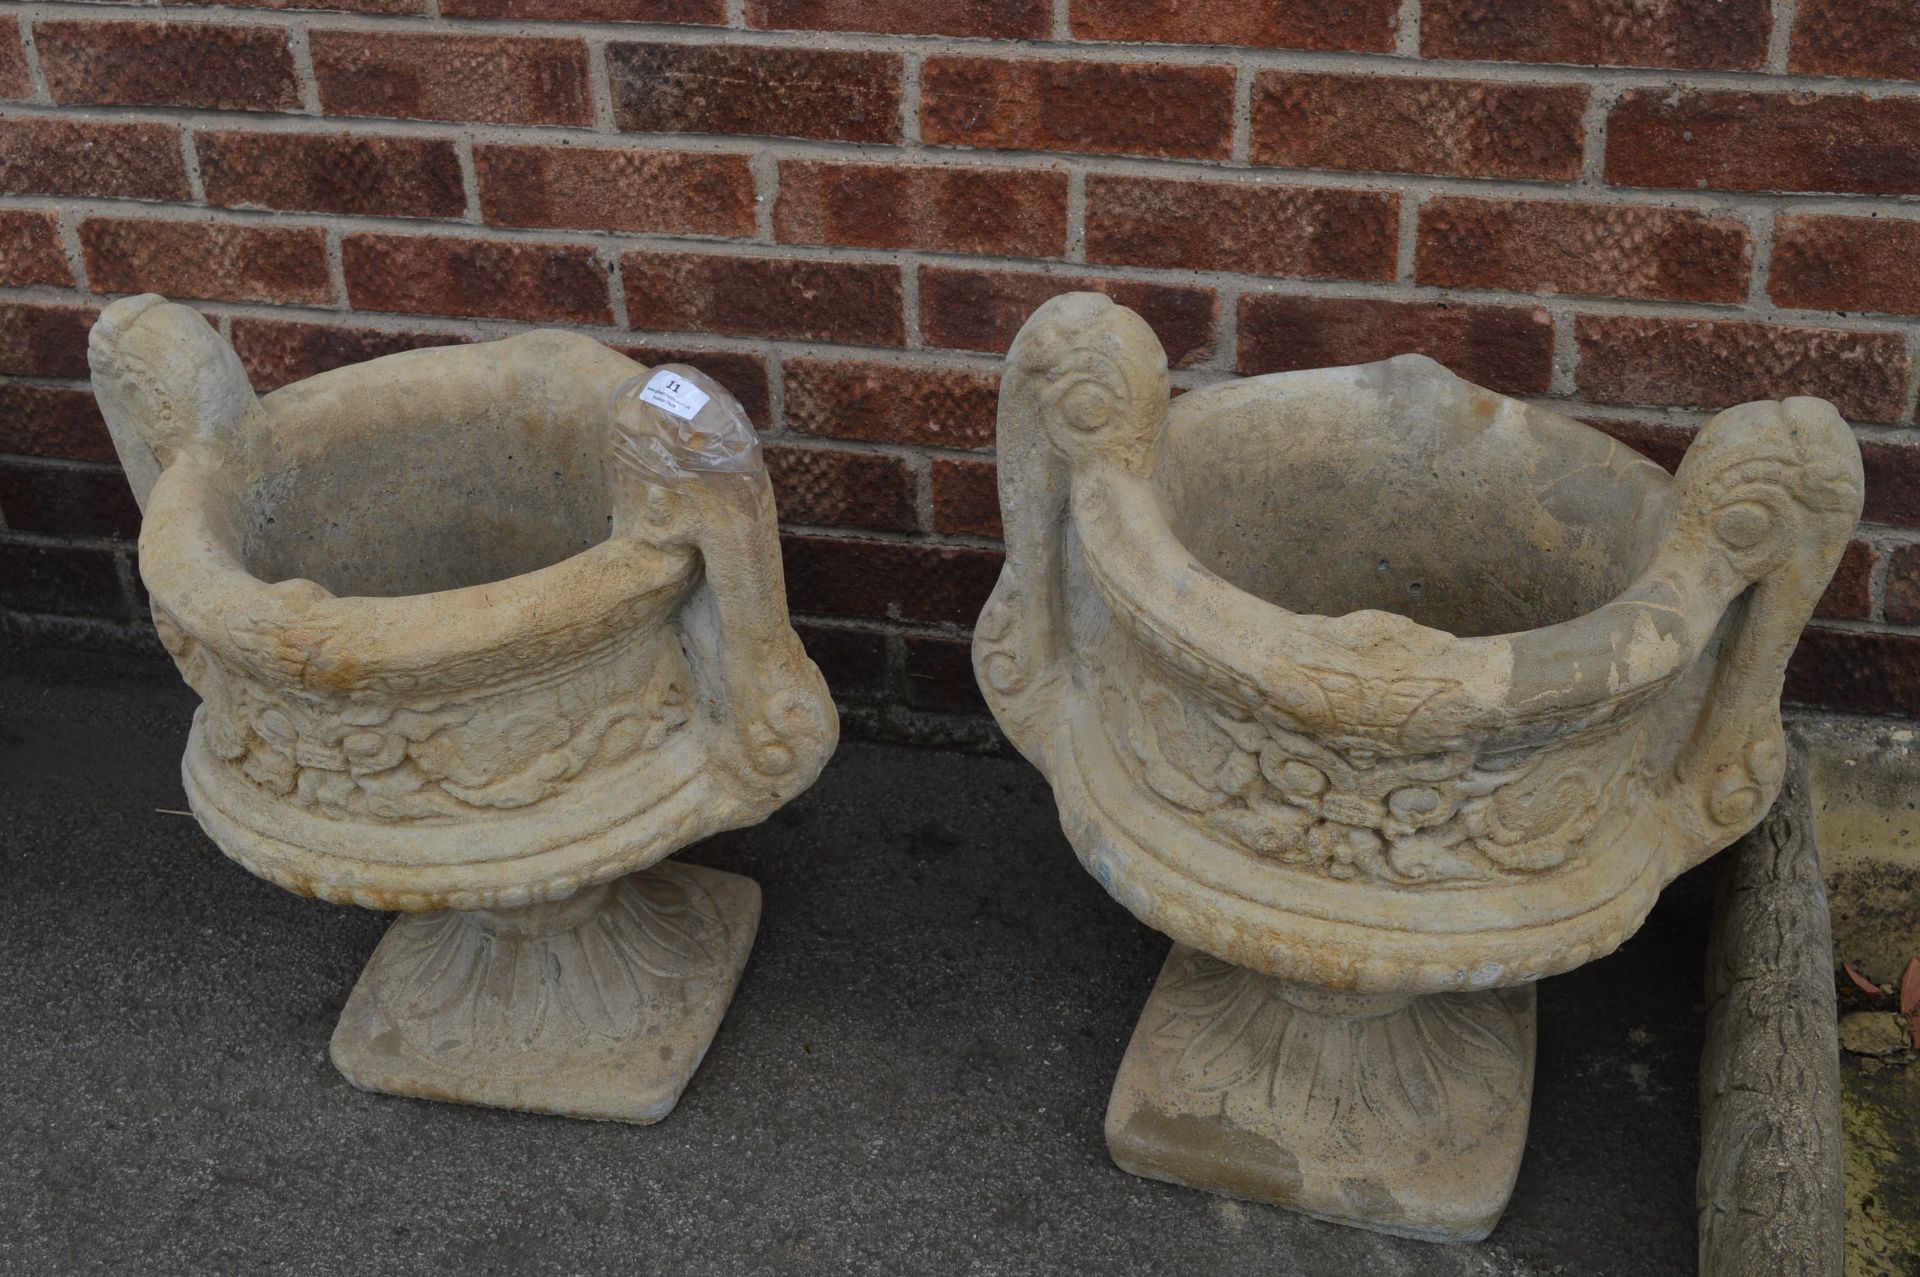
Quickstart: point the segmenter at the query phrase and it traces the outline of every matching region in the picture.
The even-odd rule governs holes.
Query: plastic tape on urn
[[[613,394],[611,452],[617,466],[646,481],[677,488],[698,473],[738,473],[758,471],[763,466],[757,437],[740,403],[707,374],[687,366],[672,363],[621,383]]]

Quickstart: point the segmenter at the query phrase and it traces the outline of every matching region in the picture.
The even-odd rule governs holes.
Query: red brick
[[[70,386],[54,386],[9,382],[0,384],[0,453],[97,461],[113,461],[116,454],[90,389]]]
[[[1769,294],[1781,306],[1840,311],[1872,311],[1900,314],[1920,314],[1920,221],[1879,218],[1810,215],[1781,217],[1776,224]]]
[[[78,614],[126,620],[130,611],[116,565],[119,556],[111,549],[0,542],[0,608],[27,613]]]
[[[80,223],[79,234],[91,287],[99,293],[161,293],[170,297],[281,303],[322,303],[334,300],[323,232],[318,228],[296,228],[145,219],[88,218]]]
[[[1286,186],[1246,181],[1201,181],[1093,175],[1086,183],[1086,251],[1089,262],[1281,276],[1390,281],[1395,275],[1399,207],[1398,193]]]
[[[1185,367],[1211,357],[1218,332],[1218,299],[1211,289],[1080,276],[926,267],[921,272],[921,322],[926,345],[1004,353],[1022,324],[1046,299],[1070,291],[1096,291],[1142,314],[1164,345],[1171,367]]]
[[[747,25],[758,28],[844,31],[1014,39],[1047,37],[1052,27],[1052,0],[748,0]]]
[[[689,364],[712,377],[736,399],[757,429],[766,430],[772,424],[768,371],[762,356],[744,352],[646,344],[615,344],[613,349],[649,367],[675,363]]]
[[[1920,447],[1865,438],[1859,440],[1865,474],[1865,495],[1863,522],[1920,528]],[[1592,418],[1580,419],[1655,461],[1670,473],[1675,472],[1697,432],[1696,427],[1670,423]]]
[[[481,207],[488,223],[511,226],[577,228],[692,235],[751,236],[756,231],[755,184],[746,156],[642,149],[522,145],[478,145],[473,150]]]
[[[1188,66],[1157,62],[1101,62],[930,56],[921,70],[921,126],[923,139],[930,144],[1002,149],[1063,151],[1222,159],[1229,155],[1232,127],[1233,70],[1224,66]]]
[[[1257,76],[1252,90],[1250,156],[1253,163],[1295,167],[1569,181],[1580,173],[1587,88],[1575,85],[1536,85],[1376,74],[1314,74],[1266,70]]]
[[[774,231],[780,242],[825,245],[1046,257],[1065,254],[1068,175],[1055,169],[1017,169],[790,160],[779,165],[780,191],[774,210]]]
[[[257,133],[214,131],[196,133],[194,139],[207,201],[215,206],[397,217],[459,217],[467,205],[456,147],[451,140],[346,134]]]
[[[715,25],[726,23],[726,0],[441,0],[440,13],[446,17],[551,21],[634,22]]]
[[[887,635],[874,630],[863,630],[799,622],[793,625],[811,659],[819,667],[833,696],[838,700],[874,700],[884,695],[887,665]]]
[[[699,332],[889,346],[905,343],[900,268],[890,265],[667,252],[637,251],[622,256],[630,325],[638,330]]]
[[[315,30],[309,34],[310,47],[323,111],[331,115],[396,117],[515,124],[588,125],[593,119],[586,44],[579,39],[437,34],[421,32]]]
[[[59,235],[57,214],[50,210],[10,209],[0,211],[0,285],[18,287],[38,285],[71,286],[73,279]]]
[[[1866,480],[1863,521],[1909,528],[1920,528],[1920,446],[1862,437],[1859,441]]]
[[[174,106],[214,110],[292,111],[301,104],[286,32],[281,28],[145,21],[42,21],[35,24],[34,35],[42,72],[54,100],[63,103],[129,106]]]
[[[869,361],[792,358],[783,360],[785,419],[788,429],[802,434],[855,440],[962,448],[990,447],[994,441],[998,378],[996,372],[963,368],[914,366]]]
[[[402,351],[461,343],[467,339],[451,332],[386,331],[372,328],[236,317],[232,322],[231,341],[257,392],[264,393],[324,372]]]
[[[908,704],[916,708],[940,711],[979,713],[986,709],[974,674],[970,641],[931,635],[906,635],[904,639],[905,698]]]
[[[1879,556],[1869,543],[1856,539],[1848,543],[1833,577],[1816,606],[1814,616],[1823,618],[1865,620],[1871,615],[1871,574]]]
[[[1180,0],[1074,0],[1070,25],[1075,39],[1159,43],[1193,43],[1213,45],[1372,52],[1389,52],[1394,48],[1400,0],[1292,0],[1288,3],[1184,3]]]
[[[539,322],[610,323],[612,316],[608,272],[592,247],[517,241],[499,242],[448,236],[403,236],[361,233],[343,236],[341,248],[348,297],[355,308],[388,312],[493,317]]]
[[[1605,180],[1627,186],[1885,194],[1920,194],[1920,100],[1734,91],[1688,91],[1665,89],[1632,89],[1623,94],[1609,116]]]
[[[1645,205],[1585,204],[1568,201],[1483,199],[1439,195],[1421,209],[1416,271],[1419,283],[1450,287],[1495,288],[1546,294],[1577,294],[1706,302],[1744,301],[1752,253],[1751,236],[1742,222],[1692,210]]]
[[[1920,545],[1909,544],[1897,547],[1891,552],[1885,584],[1884,610],[1886,621],[1906,625],[1920,624]]]
[[[1910,80],[1920,79],[1920,14],[1912,0],[1799,0],[1797,20],[1792,34],[1788,69],[1796,73]]]
[[[1920,528],[1920,447],[1869,440],[1860,440],[1860,461],[1866,470],[1866,507],[1860,516],[1863,521],[1906,528]],[[1680,461],[1693,441],[1694,426],[1648,421],[1617,421],[1582,416],[1582,420],[1657,462],[1670,474],[1680,468]]]
[[[1576,379],[1581,396],[1595,403],[1628,403],[1718,409],[1753,400],[1810,394],[1828,399],[1849,419],[1892,422],[1900,413],[1909,369],[1903,339],[1897,333],[1866,333],[1816,328],[1775,326],[1745,321],[1716,322],[1648,316],[1578,316],[1576,331],[1579,358]]]
[[[1771,0],[1523,0],[1424,0],[1421,13],[1421,53],[1427,58],[1758,71],[1764,64],[1771,27]]]
[[[115,123],[39,117],[0,120],[0,193],[162,200],[183,200],[191,198],[178,128],[166,123]]]
[[[1804,631],[1788,668],[1783,697],[1788,703],[1862,714],[1912,716],[1920,713],[1920,635],[1866,632],[1811,626]]]
[[[931,470],[934,529],[943,534],[999,538],[1003,533],[995,466],[992,462],[944,458],[935,458]]]
[[[87,337],[100,312],[92,307],[0,302],[0,375],[77,379],[88,379]]]
[[[138,538],[141,513],[118,466],[79,466],[63,463],[23,461],[0,462],[0,511],[9,530],[48,534],[125,539]]]
[[[1579,418],[1583,423],[1599,430],[1659,464],[1670,474],[1676,471],[1695,434],[1694,428],[1666,423],[1596,418]]]
[[[1920,447],[1865,438],[1859,440],[1865,474],[1864,522],[1920,528]],[[1601,430],[1652,459],[1673,474],[1696,434],[1696,428],[1679,424],[1583,418],[1584,423]]]
[[[34,90],[25,54],[21,25],[17,19],[0,20],[0,98],[23,99],[33,97]]]
[[[1489,389],[1535,394],[1548,390],[1552,375],[1553,321],[1544,309],[1524,306],[1473,306],[1447,302],[1409,302],[1254,294],[1243,297],[1240,304],[1238,372],[1247,375],[1371,362],[1406,353],[1422,353],[1449,367],[1457,375]]]
[[[782,544],[790,606],[796,611],[878,619],[972,625],[997,579],[1002,557],[998,551],[928,544],[835,538],[815,535],[785,534]]]
[[[753,134],[858,142],[895,142],[901,138],[901,58],[893,54],[711,44],[613,43],[607,49],[616,126],[630,131]]]
[[[769,444],[763,451],[776,496],[779,519],[784,523],[901,532],[913,530],[916,523],[910,476],[901,458],[884,454]]]
[[[270,10],[311,10],[348,12],[385,15],[403,15],[422,14],[427,11],[426,0],[220,0],[222,7]],[[187,5],[198,7],[205,4],[205,0],[160,0],[168,6]]]

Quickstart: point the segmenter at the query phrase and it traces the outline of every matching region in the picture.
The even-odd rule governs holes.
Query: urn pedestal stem
[[[1176,943],[1140,1019],[1113,1088],[1104,1131],[1115,1163],[1128,1172],[1237,1197],[1283,1205],[1324,1219],[1429,1240],[1472,1241],[1486,1237],[1500,1216],[1518,1174],[1527,1128],[1535,1047],[1533,987],[1452,994],[1353,994],[1267,977]]]
[[[645,1124],[660,1120],[672,1109],[706,1053],[734,992],[757,930],[761,894],[752,879],[667,860],[649,869],[579,891],[565,900],[497,910],[449,911],[400,918],[384,936],[349,999],[331,1042],[332,1063],[356,1086],[385,1093]]]
[[[464,915],[472,925],[505,942],[541,938],[573,930],[595,919],[615,902],[617,881],[588,886],[563,899],[505,908],[474,910]]]

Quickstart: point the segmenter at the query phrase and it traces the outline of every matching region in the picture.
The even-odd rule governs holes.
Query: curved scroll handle
[[[1020,742],[1010,720],[1029,716],[1014,704],[1030,688],[1056,674],[1065,625],[1060,586],[1072,467],[1102,461],[1142,474],[1151,473],[1168,403],[1166,356],[1151,328],[1137,314],[1096,293],[1068,293],[1047,301],[1027,320],[1009,349],[1000,388],[996,427],[999,494],[1004,526],[1005,560],[999,580],[977,623],[973,649],[976,677],[999,719]]]
[[[1718,414],[1703,427],[1677,472],[1667,543],[1689,545],[1708,564],[1705,588],[1734,604],[1704,708],[1674,768],[1673,817],[1695,849],[1683,869],[1732,842],[1760,820],[1778,792],[1785,768],[1785,744],[1779,712],[1785,666],[1835,569],[1861,512],[1864,484],[1858,446],[1840,414],[1825,400],[1799,397],[1741,405]]]
[[[189,447],[200,444],[228,454],[241,450],[262,421],[260,404],[236,353],[197,312],[151,293],[117,300],[105,309],[90,331],[88,352],[94,393],[137,502],[144,511],[158,475]]]
[[[838,740],[838,720],[822,676],[807,656],[789,621],[772,489],[757,439],[739,403],[711,377],[683,365],[666,365],[623,383],[614,393],[610,441],[614,534],[661,546],[692,546],[703,559],[704,575],[680,619],[702,711],[721,731],[730,772],[762,800],[781,801],[806,787]],[[647,400],[641,396],[654,381],[661,383]]]

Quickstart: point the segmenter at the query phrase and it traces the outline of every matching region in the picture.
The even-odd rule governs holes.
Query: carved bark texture
[[[1768,817],[1727,854],[1708,954],[1706,986],[1709,1009],[1701,1083],[1704,1139],[1697,1184],[1701,1277],[1758,1277],[1763,1274],[1840,1277],[1844,1264],[1840,1084],[1829,914],[1813,825],[1804,754],[1793,749],[1783,788]]]

